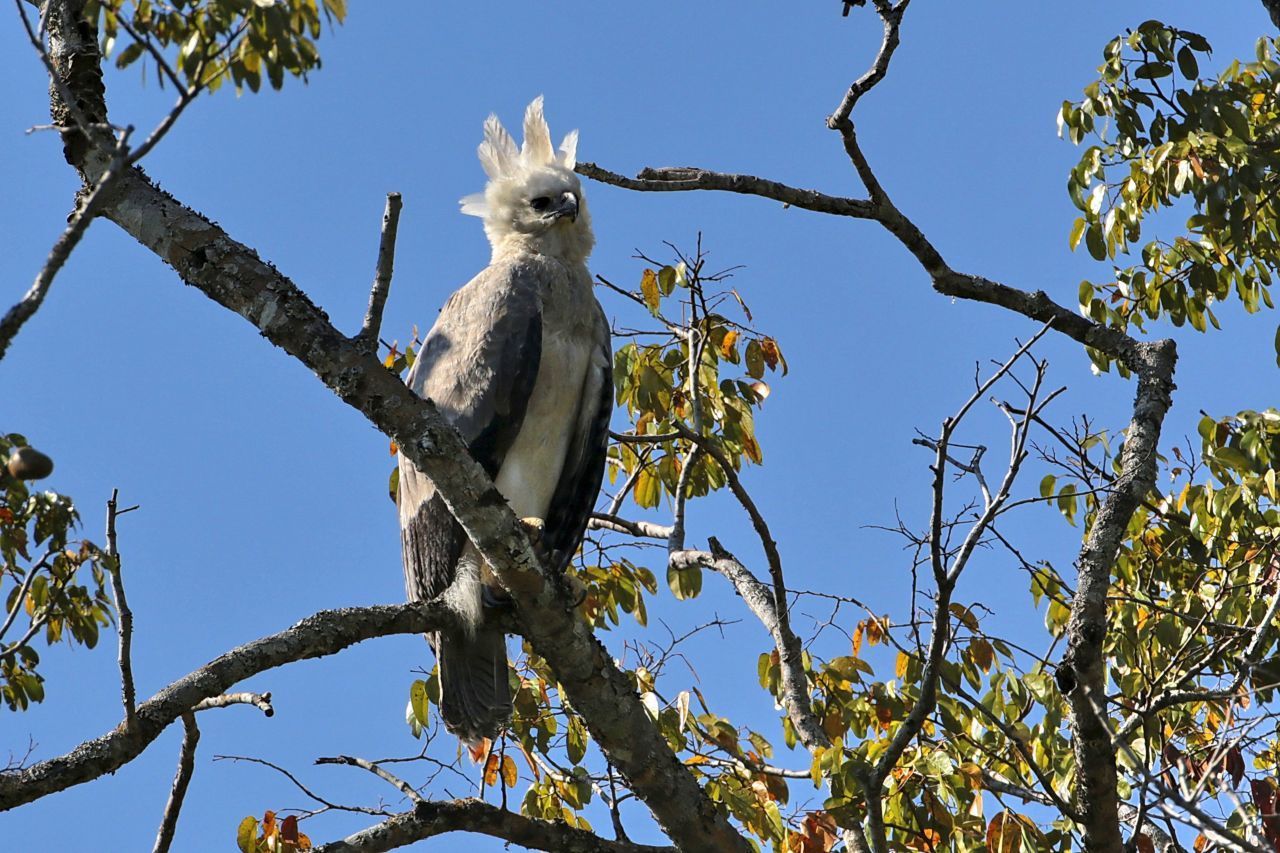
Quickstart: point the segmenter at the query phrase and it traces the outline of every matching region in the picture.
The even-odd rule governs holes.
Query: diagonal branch
[[[169,798],[166,805],[158,835],[153,849],[154,853],[168,853],[173,840],[179,815],[194,769],[194,756],[200,735],[193,713],[189,712],[182,715],[184,727],[184,737],[181,747],[178,767]]]
[[[235,648],[166,687],[138,707],[133,727],[123,723],[107,734],[81,744],[67,754],[37,763],[23,770],[0,773],[0,812],[113,772],[134,759],[171,724],[210,697],[219,696],[231,686],[261,672],[293,662],[335,654],[356,643],[379,636],[425,633],[455,625],[453,613],[440,603],[393,605],[321,611],[281,632]]]
[[[334,328],[328,317],[291,281],[204,216],[183,205],[135,169],[125,174],[103,214],[172,266],[181,278],[211,299],[248,320],[262,335],[313,371],[324,384],[400,446],[402,453],[428,476],[465,533],[517,602],[516,619],[535,652],[547,662],[596,742],[675,843],[686,850],[744,851],[750,848],[681,763],[650,718],[630,680],[574,610],[563,578],[544,574],[525,533],[502,496],[434,405],[417,397],[373,355]],[[92,22],[51,16],[50,56],[70,91],[99,114],[106,115],[98,45]],[[86,180],[95,180],[103,165],[96,145],[85,152],[67,148],[68,159]],[[60,112],[56,90],[53,96],[55,117]],[[180,712],[211,693],[195,697]]]

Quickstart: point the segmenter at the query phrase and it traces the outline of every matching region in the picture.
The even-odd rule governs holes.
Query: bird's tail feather
[[[447,729],[470,745],[484,738],[493,739],[510,718],[512,711],[512,701],[509,684],[505,635],[500,631],[487,630],[482,627],[472,636],[442,633],[434,635],[432,644],[438,660],[441,691],[440,711]]]

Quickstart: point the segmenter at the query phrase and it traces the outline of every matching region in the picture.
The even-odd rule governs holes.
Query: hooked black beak
[[[576,222],[579,210],[579,202],[577,196],[572,192],[564,192],[557,207],[551,214],[554,219],[567,218],[572,222]]]

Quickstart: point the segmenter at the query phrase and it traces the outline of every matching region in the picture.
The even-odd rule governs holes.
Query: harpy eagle
[[[518,517],[543,520],[542,545],[557,572],[563,570],[578,547],[599,489],[605,461],[612,401],[610,331],[585,262],[595,242],[575,165],[577,130],[570,133],[555,151],[539,96],[525,111],[523,147],[519,148],[494,115],[486,121],[478,155],[489,180],[483,193],[461,199],[462,212],[481,217],[493,252],[490,265],[450,297],[424,341],[406,381],[416,394],[431,399],[462,437]],[[495,735],[512,713],[505,636],[499,629],[484,626],[484,608],[501,603],[503,591],[429,481],[401,454],[398,500],[407,593],[412,602],[443,596],[462,617],[466,630],[427,635],[439,664],[440,710],[447,729],[469,743]]]

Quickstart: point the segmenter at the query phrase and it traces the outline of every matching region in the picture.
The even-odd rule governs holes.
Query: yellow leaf
[[[974,663],[984,671],[989,671],[994,661],[994,650],[990,643],[983,639],[979,638],[974,638],[969,645],[969,650],[970,656]]]
[[[656,273],[651,269],[645,269],[642,274],[641,285],[641,291],[646,305],[656,317],[660,302],[660,296],[659,285]]]
[[[899,652],[897,658],[895,671],[898,678],[901,679],[905,678],[910,664],[910,656],[903,652]]]
[[[508,788],[514,788],[518,781],[518,776],[516,764],[511,756],[504,756],[502,760],[502,767],[501,771],[504,784]]]
[[[721,343],[719,350],[723,358],[730,359],[734,350],[735,344],[739,334],[737,330],[729,330],[725,335]]]

